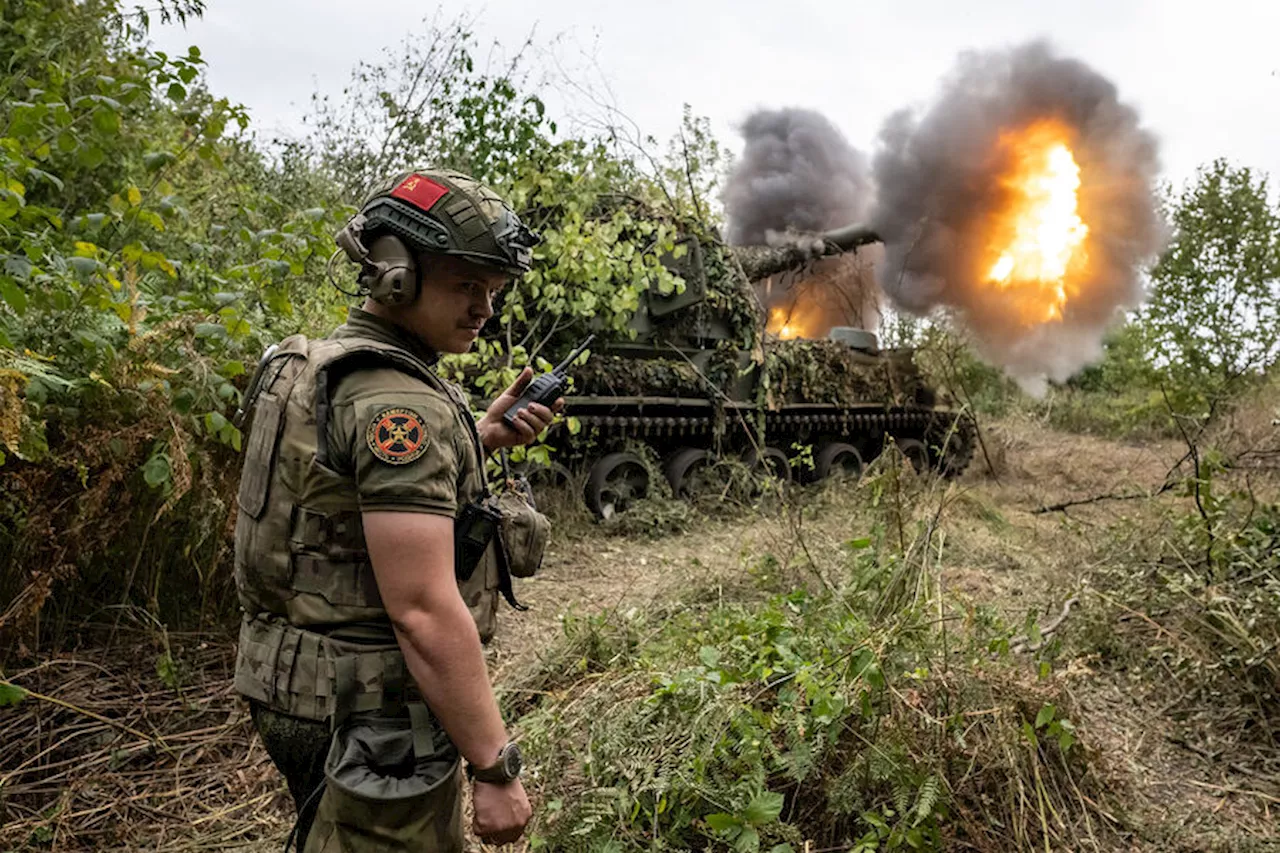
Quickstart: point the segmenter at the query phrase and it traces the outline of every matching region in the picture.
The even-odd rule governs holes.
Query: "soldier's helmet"
[[[430,252],[455,256],[477,263],[498,268],[513,275],[521,275],[531,268],[533,248],[539,239],[520,219],[514,210],[491,188],[469,176],[452,170],[423,168],[399,173],[374,190],[365,200],[358,215],[366,245],[379,235],[394,234],[417,252]]]

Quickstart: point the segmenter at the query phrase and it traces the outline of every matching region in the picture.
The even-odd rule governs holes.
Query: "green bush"
[[[1111,392],[1079,389],[1071,387],[1051,387],[1044,398],[1028,406],[1033,413],[1057,429],[1115,439],[1138,439],[1173,438],[1179,435],[1176,425],[1159,390],[1150,391],[1134,388]]]
[[[156,612],[201,614],[189,595],[225,603],[218,590],[231,490],[226,476],[242,438],[230,421],[244,381],[264,343],[333,310],[313,283],[320,281],[331,233],[342,209],[315,197],[305,209],[280,202],[299,173],[269,165],[266,156],[237,134],[248,126],[245,110],[207,92],[199,48],[172,57],[146,45],[147,13],[112,2],[86,4],[62,0],[18,0],[0,9],[0,86],[7,95],[0,105],[0,509],[0,595],[12,603],[0,648],[29,638],[36,615],[51,601],[45,631],[108,606],[144,604]],[[199,14],[200,2],[161,3],[163,17]]]

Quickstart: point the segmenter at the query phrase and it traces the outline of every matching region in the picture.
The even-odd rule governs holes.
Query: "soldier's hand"
[[[512,384],[491,404],[476,426],[484,446],[489,451],[531,443],[553,421],[555,416],[564,406],[564,399],[559,397],[550,408],[537,403],[531,403],[518,414],[514,429],[506,425],[501,416],[517,401],[533,377],[533,369],[527,366]]]
[[[532,815],[532,809],[520,779],[516,779],[510,783],[498,785],[476,781],[473,786],[473,804],[474,810],[473,829],[477,837],[488,844],[504,844],[513,842],[520,838]]]

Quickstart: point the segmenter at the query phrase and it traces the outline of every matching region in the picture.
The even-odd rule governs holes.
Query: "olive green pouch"
[[[510,572],[514,577],[527,578],[533,576],[541,566],[549,536],[550,527],[549,520],[535,508],[520,490],[508,488],[499,497],[498,506],[502,516],[500,527],[502,543],[505,547]]]
[[[395,853],[422,850],[459,851],[463,849],[459,754],[446,735],[419,714],[394,717],[355,715],[335,732],[325,764],[326,785],[306,847],[306,853]]]

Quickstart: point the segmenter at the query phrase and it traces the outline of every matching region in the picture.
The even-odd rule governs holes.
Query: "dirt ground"
[[[1097,554],[1092,531],[1128,513],[1151,512],[1150,500],[1099,501],[1050,512],[1036,511],[1060,502],[1102,495],[1144,494],[1159,488],[1184,451],[1176,442],[1125,443],[1057,432],[1027,418],[989,424],[971,470],[952,487],[942,579],[945,590],[959,603],[995,605],[1015,621],[1031,610],[1049,618],[1087,581]],[[498,689],[512,684],[561,633],[566,614],[592,614],[680,601],[689,588],[731,590],[765,552],[777,556],[783,567],[798,558],[793,520],[747,512],[728,518],[697,519],[693,531],[652,540],[607,535],[579,523],[554,538],[539,577],[521,582],[517,592],[531,609],[522,615],[505,610],[499,636],[488,651]],[[1280,792],[1179,744],[1172,728],[1126,685],[1091,673],[1087,660],[1073,671],[1073,691],[1087,718],[1077,724],[1113,766],[1124,768],[1134,781],[1134,812],[1185,827],[1188,838],[1212,835],[1215,827],[1231,824],[1240,836],[1257,838],[1258,849],[1280,849],[1275,809],[1280,809]],[[291,819],[283,787],[247,724],[247,714],[227,689],[225,656],[208,672],[220,674],[186,705],[210,712],[231,745],[185,754],[168,766],[169,782],[133,780],[134,796],[156,815],[149,831],[145,810],[138,812],[138,832],[157,832],[141,845],[104,844],[101,849],[225,850],[279,851]],[[807,521],[805,539],[818,564],[841,541],[864,534],[846,498],[829,488],[821,497],[823,511]],[[212,828],[204,843],[165,817],[151,797],[184,776],[215,779],[205,796],[181,797],[182,825],[203,824]],[[79,792],[92,782],[69,769],[59,771],[69,790]],[[7,850],[28,840],[30,829],[20,838],[0,830],[0,846]],[[1165,849],[1208,849],[1174,844]],[[113,773],[105,764],[92,772]],[[98,707],[86,698],[80,708]]]
[[[1055,431],[1023,417],[989,425],[983,435],[985,448],[955,488],[942,578],[948,594],[961,603],[996,605],[1012,621],[1032,610],[1043,620],[1059,615],[1066,600],[1076,595],[1098,567],[1097,530],[1120,519],[1158,514],[1160,505],[1174,502],[1174,496],[1138,497],[1158,491],[1187,450],[1176,441],[1123,442]],[[786,559],[795,544],[790,524],[777,517],[701,522],[695,532],[647,543],[587,535],[556,544],[540,577],[523,585],[530,612],[506,619],[500,639],[491,650],[496,682],[500,686],[537,659],[538,651],[560,632],[564,614],[627,610],[680,599],[682,589],[719,583],[734,584],[754,557],[767,551]],[[1170,846],[1148,849],[1224,849],[1211,841],[1221,827],[1230,827],[1232,838],[1250,838],[1261,849],[1280,849],[1280,793],[1274,780],[1255,780],[1180,743],[1178,728],[1149,707],[1131,686],[1092,670],[1086,661],[1071,665],[1072,693],[1085,718],[1079,722],[1105,759],[1133,781],[1132,814],[1170,827]],[[828,507],[805,533],[818,551],[866,532],[854,526],[838,495],[827,495]],[[1046,507],[1103,496],[1120,497],[1045,512]]]

